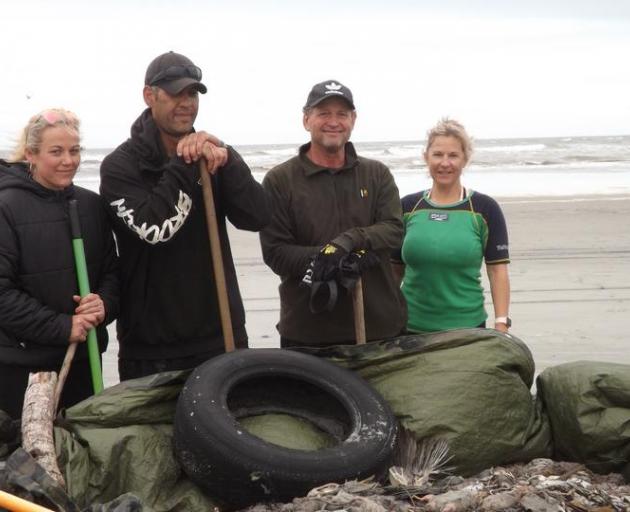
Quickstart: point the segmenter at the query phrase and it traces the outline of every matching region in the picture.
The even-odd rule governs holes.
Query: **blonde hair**
[[[461,144],[464,155],[465,161],[469,161],[473,151],[472,140],[462,124],[455,120],[446,117],[441,119],[436,125],[427,132],[427,143],[425,149],[425,156],[427,155],[430,148],[433,143],[438,136],[451,136],[456,138]]]
[[[62,126],[70,130],[74,131],[79,135],[80,122],[76,115],[72,112],[61,108],[51,108],[43,111],[31,117],[29,121],[22,131],[17,144],[11,156],[11,161],[17,162],[26,160],[26,154],[27,150],[35,154],[39,152],[44,130],[49,127]]]

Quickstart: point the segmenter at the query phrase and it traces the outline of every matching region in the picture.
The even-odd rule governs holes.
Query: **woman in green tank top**
[[[489,196],[464,188],[461,182],[462,171],[470,159],[472,148],[470,137],[459,122],[444,118],[429,131],[424,156],[433,183],[431,189],[408,195],[402,199],[405,233],[403,245],[394,267],[402,281],[402,290],[408,305],[408,330],[412,332],[427,332],[459,328],[485,327],[487,315],[484,306],[483,288],[481,284],[481,267],[485,260],[494,309],[494,328],[506,333],[512,323],[509,317],[510,289],[508,270],[509,256],[507,228],[503,214],[497,202]]]

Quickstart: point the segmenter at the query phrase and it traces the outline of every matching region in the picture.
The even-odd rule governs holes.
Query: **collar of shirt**
[[[310,147],[310,143],[306,143],[299,148],[299,158],[303,166],[304,170],[306,176],[310,176],[324,171],[329,172],[329,168],[317,165],[310,160],[306,155],[306,153]],[[339,171],[350,169],[358,165],[358,159],[356,151],[352,143],[348,141],[345,146],[345,164]]]

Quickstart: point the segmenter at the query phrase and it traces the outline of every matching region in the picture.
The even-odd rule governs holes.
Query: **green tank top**
[[[468,327],[475,327],[484,322],[487,316],[484,306],[483,288],[481,284],[481,267],[488,238],[488,227],[483,216],[473,210],[471,199],[472,190],[467,198],[450,205],[434,205],[425,191],[412,211],[404,214],[405,236],[402,248],[402,259],[405,264],[405,274],[403,279],[402,290],[408,305],[408,330],[426,332]]]

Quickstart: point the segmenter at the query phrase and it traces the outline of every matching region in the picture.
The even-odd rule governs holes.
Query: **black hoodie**
[[[68,346],[73,312],[77,306],[71,296],[79,295],[68,216],[68,200],[77,199],[90,283],[92,292],[99,294],[105,303],[106,321],[96,329],[101,352],[105,351],[108,342],[106,326],[119,314],[117,262],[113,237],[109,221],[97,193],[72,185],[62,191],[47,189],[31,179],[25,164],[10,164],[0,160],[0,359],[3,363],[27,366],[60,366]],[[81,343],[75,357],[79,359],[87,357],[86,345]]]
[[[117,327],[121,359],[170,359],[192,356],[215,355],[223,351],[223,340],[214,274],[211,263],[210,250],[198,164],[187,164],[179,157],[168,158],[162,146],[159,131],[148,109],[133,124],[130,138],[104,159],[101,168],[101,196],[108,206],[114,225],[122,269],[121,312]],[[236,228],[256,231],[268,224],[270,213],[265,194],[238,153],[228,147],[229,160],[212,178],[219,232],[236,346],[240,348],[248,347],[244,311],[226,229],[226,216]]]

